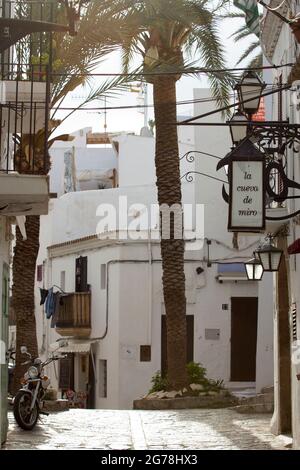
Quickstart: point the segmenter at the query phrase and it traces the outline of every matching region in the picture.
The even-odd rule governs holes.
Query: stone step
[[[271,387],[264,387],[261,389],[261,393],[263,394],[267,394],[271,393],[274,394],[274,386],[269,386]]]
[[[255,396],[251,397],[243,398],[240,400],[241,405],[245,405],[250,404],[248,405],[255,404],[273,404],[274,402],[274,395],[271,393],[266,393],[264,394],[259,394]]]
[[[274,409],[274,405],[271,403],[265,403],[261,404],[248,404],[240,405],[230,408],[233,410],[239,413],[244,414],[258,414],[269,413],[267,414],[273,413]]]

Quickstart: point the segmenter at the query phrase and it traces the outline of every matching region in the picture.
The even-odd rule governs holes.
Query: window
[[[140,362],[151,362],[151,345],[141,345],[140,348]]]
[[[102,398],[107,398],[107,360],[99,360],[99,397]]]
[[[101,290],[102,290],[106,289],[107,277],[107,273],[106,264],[101,264]]]
[[[42,282],[43,278],[43,265],[41,264],[42,265],[37,265],[37,282]]]
[[[80,257],[76,259],[75,272],[75,280],[76,292],[87,292],[88,290],[87,277],[87,257]]]
[[[65,283],[66,277],[66,273],[65,271],[61,271],[60,278],[60,286],[63,291],[67,290],[65,288],[66,281]]]

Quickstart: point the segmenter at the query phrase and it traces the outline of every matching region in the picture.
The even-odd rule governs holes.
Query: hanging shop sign
[[[228,165],[229,187],[229,211],[228,230],[242,232],[263,232],[265,228],[265,214],[266,201],[265,170],[264,155],[254,146],[250,140],[246,139],[220,162],[220,167],[223,166],[222,162]]]

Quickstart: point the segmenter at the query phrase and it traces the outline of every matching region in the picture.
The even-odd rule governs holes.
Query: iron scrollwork
[[[293,196],[289,196],[289,188],[300,189],[300,184],[292,180],[287,177],[287,154],[288,150],[299,153],[300,149],[300,125],[292,125],[287,122],[281,122],[279,123],[261,123],[249,125],[247,138],[255,144],[265,157],[265,167],[264,174],[266,189],[267,203],[270,208],[273,203],[281,204],[288,199],[293,199],[300,198],[300,195]],[[218,170],[230,163],[231,159],[231,152],[219,162],[217,166]],[[267,216],[266,220],[283,220],[294,217],[299,211],[284,217],[273,217]],[[229,196],[223,184],[222,193],[223,198],[228,204],[229,200]]]
[[[265,159],[265,170],[264,174],[266,186],[267,200],[268,207],[272,207],[272,203],[282,204],[285,200],[300,198],[300,194],[293,196],[289,196],[289,188],[300,189],[300,183],[292,180],[287,177],[287,152],[292,151],[296,153],[300,153],[300,125],[296,124],[291,124],[287,121],[282,122],[256,122],[249,123],[247,138],[252,141],[264,155]],[[185,160],[189,163],[195,163],[195,155],[205,155],[219,160],[217,170],[223,168],[229,164],[231,160],[231,152],[223,158],[217,156],[209,153],[198,151],[188,151],[180,160]],[[223,183],[222,192],[222,196],[225,202],[229,204],[229,195],[225,186],[229,182],[202,172],[196,171],[189,171],[180,178],[184,179],[188,182],[194,182],[194,175],[201,175],[219,181]],[[298,215],[300,211],[282,217],[273,217],[267,216],[266,220],[285,220]]]

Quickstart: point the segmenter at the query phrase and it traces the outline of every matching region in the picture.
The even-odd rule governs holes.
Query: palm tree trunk
[[[39,216],[27,216],[26,225],[27,240],[23,240],[22,236],[18,228],[16,230],[16,244],[14,249],[13,270],[12,305],[15,311],[17,332],[16,339],[16,365],[14,379],[14,394],[20,387],[20,379],[23,375],[27,367],[20,364],[26,360],[26,356],[20,354],[20,346],[27,346],[29,352],[36,358],[38,353],[36,330],[35,309],[34,294],[36,262],[39,249],[39,234],[40,220]]]
[[[177,239],[171,228],[169,239],[161,238],[161,250],[163,274],[163,288],[166,313],[167,337],[167,371],[170,388],[179,389],[187,384],[186,364],[187,360],[185,276],[184,271],[184,238]],[[165,205],[169,206],[176,205],[180,208],[175,217],[175,223],[179,215],[182,224],[182,204],[177,126],[173,124],[177,121],[176,98],[176,84],[177,78],[168,76],[153,79],[154,91],[154,102],[156,129],[156,153],[155,158],[159,207]]]

